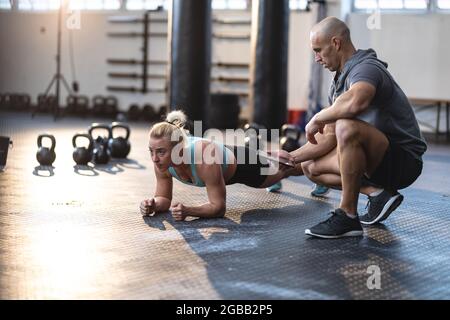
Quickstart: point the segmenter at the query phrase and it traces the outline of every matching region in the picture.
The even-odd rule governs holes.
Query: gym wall
[[[143,104],[150,103],[156,106],[165,103],[166,95],[162,93],[151,93],[145,94],[135,93],[107,92],[106,85],[139,86],[139,81],[133,80],[108,78],[108,72],[140,73],[140,66],[128,66],[107,65],[106,58],[129,58],[140,59],[141,42],[139,38],[116,38],[107,36],[108,32],[140,31],[140,25],[128,24],[113,24],[108,22],[108,16],[141,16],[141,12],[127,11],[97,12],[81,11],[81,29],[72,31],[73,37],[76,74],[80,87],[80,93],[91,97],[97,94],[105,95],[112,94],[117,96],[120,108],[125,111],[131,103]],[[0,92],[29,93],[32,98],[32,103],[36,103],[37,95],[44,92],[55,72],[56,36],[56,12],[12,12],[0,11],[0,42],[2,46],[0,53]],[[311,54],[309,46],[304,44],[309,40],[309,28],[313,22],[313,12],[294,12],[290,16],[288,86],[288,105],[290,109],[307,109],[307,94]],[[250,44],[248,40],[224,40],[214,39],[212,47],[212,61],[250,63]],[[69,31],[63,27],[62,40],[62,72],[69,84],[72,80],[69,56]],[[149,59],[160,60],[167,60],[167,38],[151,37]],[[225,34],[250,34],[250,26],[215,25],[213,30]],[[239,11],[214,11],[213,16],[225,19],[250,19],[251,12]],[[248,77],[247,70],[219,70],[213,67],[211,75],[224,75],[240,77]],[[248,89],[247,85],[240,83],[226,83],[228,90],[237,90]],[[166,24],[151,23],[151,32],[166,32]],[[149,86],[153,88],[164,88],[164,80],[149,80]],[[166,74],[166,66],[151,66],[150,72]],[[221,91],[223,84],[212,81],[211,91]],[[152,17],[166,18],[168,14],[164,13],[152,13]],[[247,99],[241,97],[241,105],[245,114]],[[65,101],[65,90],[62,90],[62,101]]]
[[[450,80],[450,42],[442,39],[449,39],[448,32],[450,28],[450,15],[446,14],[381,14],[381,29],[370,30],[365,26],[369,14],[349,14],[348,23],[352,33],[352,39],[358,48],[372,48],[377,51],[379,57],[389,64],[388,68],[409,98],[450,100],[449,84]],[[421,112],[418,116],[422,121],[434,123],[436,116],[436,111],[433,107],[429,111]],[[445,117],[441,116],[440,128],[445,128]],[[429,128],[421,128],[425,131],[429,131]]]
[[[360,48],[373,47],[389,64],[389,68],[407,94],[412,97],[450,99],[450,91],[448,85],[450,70],[450,62],[447,58],[450,54],[450,43],[438,39],[445,39],[450,28],[450,15],[442,14],[381,14],[381,30],[370,30],[365,26],[369,14],[349,13],[347,19],[355,45]],[[56,33],[56,13],[18,12],[0,11],[0,92],[29,93],[35,104],[37,95],[44,92],[55,71]],[[133,39],[107,37],[107,32],[128,30],[134,31],[139,26],[114,24],[108,23],[107,18],[112,15],[132,15],[141,16],[141,12],[128,11],[98,12],[83,11],[81,17],[81,30],[73,31],[76,70],[82,93],[91,97],[96,94],[113,94],[118,97],[120,109],[126,110],[131,103],[151,103],[157,106],[165,102],[166,97],[164,93],[151,93],[144,95],[137,93],[108,92],[105,86],[114,84],[135,85],[136,81],[123,79],[119,80],[108,78],[107,73],[112,71],[125,72],[139,72],[139,66],[111,66],[106,63],[106,58],[140,58],[140,41]],[[312,56],[309,45],[309,28],[314,22],[316,6],[312,6],[311,12],[292,12],[290,18],[288,76],[288,109],[305,109],[307,104],[308,83]],[[250,63],[250,45],[248,41],[213,40],[212,60],[217,61]],[[150,42],[150,59],[167,60],[167,43],[165,38],[152,38]],[[63,30],[62,71],[67,80],[71,81],[67,30]],[[328,14],[344,18],[340,5],[332,1],[328,6]],[[325,102],[332,73],[324,70],[322,97]],[[233,30],[228,26],[215,26],[217,31],[243,33],[250,29],[246,26],[240,26]],[[219,17],[236,16],[238,12],[216,11],[212,14]],[[166,73],[165,66],[152,66],[151,73]],[[151,87],[164,87],[164,80],[150,80]],[[421,113],[420,117],[425,120],[435,117],[435,112]],[[165,31],[165,25],[152,24],[152,31]],[[220,90],[222,83],[211,83],[211,90]],[[250,18],[250,12],[239,11],[239,16]],[[235,76],[247,76],[242,70],[236,72]],[[241,99],[241,104],[245,112],[246,99]],[[243,84],[227,84],[233,88]],[[166,13],[158,13],[165,17]]]

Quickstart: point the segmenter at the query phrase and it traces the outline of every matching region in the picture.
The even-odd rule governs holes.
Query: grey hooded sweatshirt
[[[375,127],[386,135],[391,143],[395,143],[411,154],[416,159],[422,160],[422,156],[428,147],[421,133],[413,110],[406,96],[387,69],[387,64],[377,58],[376,52],[372,49],[367,50],[357,50],[353,56],[346,62],[342,71],[339,75],[336,75],[331,85],[328,99],[330,105],[343,93],[347,91],[354,83],[361,81],[367,82],[375,86],[376,93],[368,108],[363,113],[359,114],[356,118],[368,123]]]

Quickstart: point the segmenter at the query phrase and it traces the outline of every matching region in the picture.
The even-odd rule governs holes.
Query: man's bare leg
[[[317,184],[318,184],[333,188],[342,188],[342,181],[340,173],[339,156],[336,148],[328,154],[318,159],[314,160],[307,161],[302,164],[302,168],[306,176],[312,181]],[[372,186],[363,185],[360,188],[359,192],[368,196],[374,192],[382,190]]]
[[[268,176],[263,186],[267,187],[283,179],[292,175],[296,176],[305,174],[311,180],[316,183],[334,188],[342,188],[342,183],[340,161],[337,147],[336,128],[335,124],[328,124],[325,128],[324,134],[315,135],[319,145],[313,145],[308,142],[301,148],[291,153],[295,157],[300,160],[310,157],[317,154],[321,155],[314,159],[302,162],[294,168],[287,168],[281,167],[280,171],[275,176]],[[359,186],[359,192],[368,195],[376,191],[382,190],[371,186]],[[386,143],[388,144],[387,138],[382,133],[377,130],[378,134],[374,134],[379,138],[384,137]],[[372,153],[376,153],[381,156],[381,160],[384,154],[384,151],[380,153],[381,150],[371,150]],[[363,121],[353,120],[359,123],[365,124]],[[359,175],[359,181],[360,181],[362,174]],[[371,169],[371,172],[377,167]],[[352,192],[354,197],[355,191]],[[366,124],[371,128],[376,129]]]
[[[374,127],[364,122],[357,120],[341,119],[336,122],[336,135],[338,144],[337,148],[339,155],[339,162],[342,184],[342,192],[340,206],[346,213],[353,216],[357,214],[357,203],[359,194],[362,175],[365,173],[372,173],[381,162],[389,145],[389,141],[384,134]]]

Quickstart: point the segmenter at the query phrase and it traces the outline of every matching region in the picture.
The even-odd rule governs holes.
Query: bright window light
[[[223,10],[227,8],[227,1],[225,0],[213,0],[212,3],[212,9],[217,10]]]
[[[22,0],[18,2],[18,9],[21,10],[32,10],[33,8],[32,3],[30,1],[26,0]]]
[[[126,9],[131,10],[143,10],[144,8],[144,2],[140,0],[128,0],[126,4]]]
[[[167,10],[168,9],[169,1],[165,0],[146,0],[145,9],[150,10],[155,10],[161,7],[165,10]]]
[[[405,0],[404,3],[404,7],[407,9],[427,9],[427,1],[425,0]]]
[[[368,9],[375,9],[377,6],[377,1],[375,0],[355,0],[354,3],[354,8],[359,10]]]
[[[72,10],[78,10],[85,9],[85,5],[84,0],[71,0],[69,4],[69,9]]]
[[[19,0],[18,5],[18,9],[21,10],[33,10],[40,11],[51,10],[55,10],[59,8],[59,5],[60,1],[58,0]]]
[[[290,9],[293,10],[306,10],[308,1],[306,0],[290,0],[289,3]]]
[[[427,5],[428,1],[426,0],[354,0],[354,8],[358,10],[373,10],[378,8],[382,10],[392,10],[413,9],[427,9]]]
[[[112,10],[116,10],[120,8],[120,0],[18,0],[18,10],[33,10],[40,11],[51,10],[55,10],[59,9],[59,6],[62,1],[67,4],[70,10],[105,10],[103,9]]]
[[[228,9],[239,10],[245,10],[247,7],[247,2],[244,0],[228,0]]]
[[[104,4],[103,5],[104,9],[109,10],[115,10],[120,9],[121,5],[121,4],[119,0],[104,0]]]
[[[401,0],[379,0],[379,5],[380,9],[402,9],[403,7],[403,1]]]
[[[377,1],[375,0],[355,0],[354,3],[354,7],[359,10],[370,9],[372,10],[377,8]]]
[[[51,10],[55,10],[59,9],[60,4],[60,0],[51,0],[47,1],[49,2],[49,9]]]
[[[215,10],[224,10],[228,9],[233,10],[245,10],[247,7],[247,1],[245,0],[212,0],[212,9]]]
[[[0,9],[11,9],[11,2],[8,0],[0,0]]]
[[[157,7],[161,7],[165,10],[167,10],[169,4],[167,0],[128,0],[126,4],[126,9],[129,10],[155,10],[159,8]]]
[[[438,8],[441,9],[450,9],[450,0],[438,0],[437,3]]]
[[[103,7],[103,1],[101,0],[88,0],[90,1],[85,1],[85,8],[89,10],[101,10]]]

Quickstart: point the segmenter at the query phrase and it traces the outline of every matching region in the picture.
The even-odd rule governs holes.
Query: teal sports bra
[[[171,175],[178,180],[186,184],[199,187],[205,187],[205,183],[198,177],[196,168],[195,163],[195,143],[202,140],[207,140],[198,137],[188,136],[188,149],[190,149],[191,158],[191,162],[190,166],[192,175],[194,180],[192,183],[184,180],[179,177],[173,167],[169,167],[168,170]],[[222,147],[223,153],[222,174],[227,169],[228,165],[227,161],[228,159],[226,148],[223,144],[218,143],[214,142],[220,147]]]

